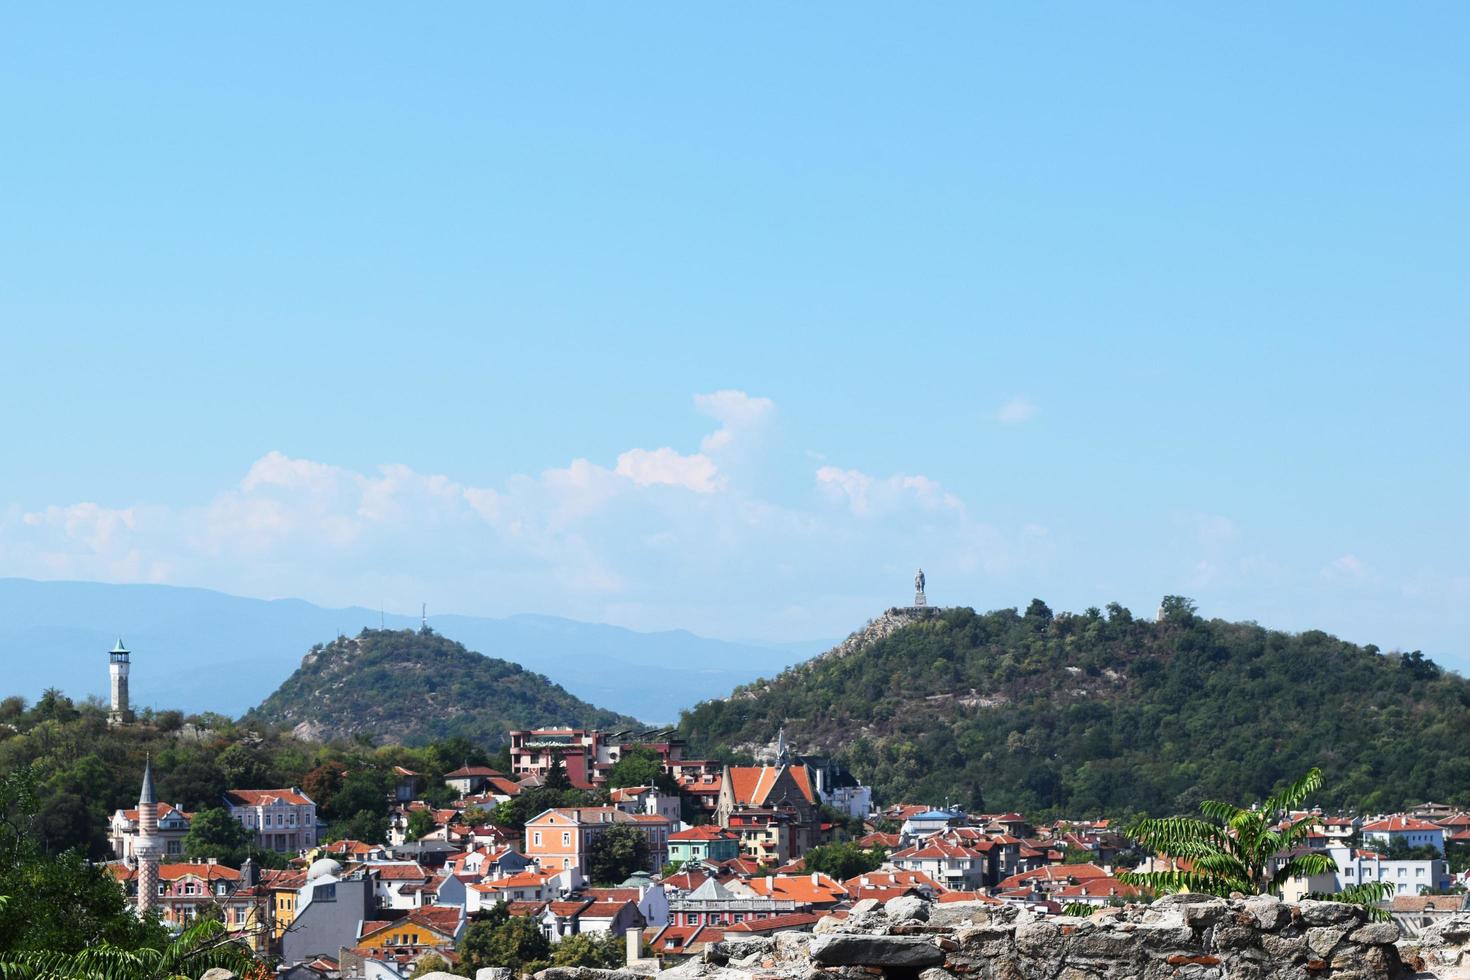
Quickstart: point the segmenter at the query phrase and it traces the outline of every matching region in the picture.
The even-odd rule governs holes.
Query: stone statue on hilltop
[[[916,573],[914,581],[915,587],[917,593],[923,593],[925,590],[926,577],[921,567]]]

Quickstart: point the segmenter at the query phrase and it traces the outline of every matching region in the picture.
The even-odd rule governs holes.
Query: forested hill
[[[354,638],[340,637],[329,644],[314,646],[297,670],[248,717],[292,729],[300,736],[319,740],[367,736],[378,742],[417,744],[444,737],[463,737],[491,747],[503,743],[509,729],[553,725],[605,727],[636,726],[637,720],[587,704],[548,679],[516,664],[476,653],[431,631],[367,629]]]
[[[1170,596],[1161,622],[1136,620],[1122,607],[1055,616],[1039,599],[1023,615],[1011,609],[979,614],[968,608],[943,609],[915,622],[887,616],[830,653],[685,712],[680,724],[696,752],[748,755],[770,741],[782,724],[795,751],[836,754],[885,801],[954,802],[987,809],[1102,814],[1193,812],[1202,798],[1255,799],[1316,764],[1327,774],[1321,804],[1380,810],[1432,799],[1470,805],[1470,683],[1415,653],[1385,654],[1316,631],[1294,634],[1196,616],[1189,601]]]

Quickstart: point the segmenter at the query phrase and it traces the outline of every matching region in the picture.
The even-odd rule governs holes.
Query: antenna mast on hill
[[[426,603],[421,603],[421,629],[427,629]]]

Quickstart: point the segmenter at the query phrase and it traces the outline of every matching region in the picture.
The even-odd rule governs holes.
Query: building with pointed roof
[[[801,855],[821,842],[821,821],[810,773],[806,765],[726,766],[723,773],[716,812],[716,822],[722,827],[737,832],[742,839],[742,851],[755,859],[783,863]],[[786,840],[778,829],[783,826],[790,829]]]
[[[138,805],[138,835],[134,847],[137,860],[138,883],[137,912],[140,917],[146,917],[157,911],[160,894],[160,862],[163,852],[163,846],[158,836],[158,808],[150,757],[145,763],[145,768]]]

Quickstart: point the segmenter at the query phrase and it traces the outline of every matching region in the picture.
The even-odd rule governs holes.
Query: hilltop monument
[[[927,606],[927,601],[925,593],[926,578],[923,569],[919,568],[916,573],[914,580],[915,589],[916,591],[913,605],[916,607],[923,607]]]

